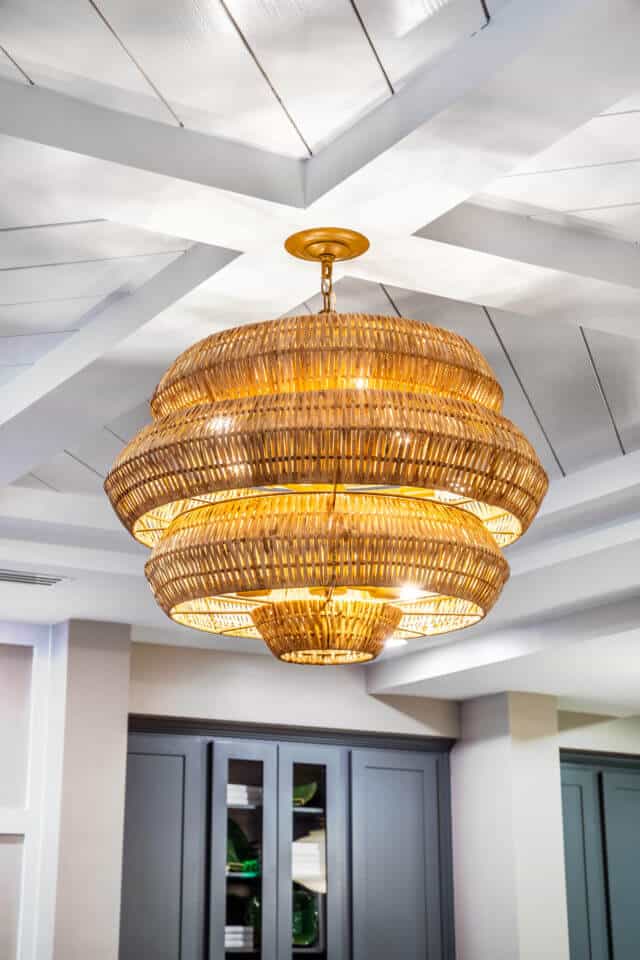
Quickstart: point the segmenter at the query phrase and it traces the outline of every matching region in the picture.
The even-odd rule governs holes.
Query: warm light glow
[[[347,259],[367,249],[366,238],[347,230],[322,229],[293,235],[286,248],[307,260],[324,256],[323,313],[252,324],[215,334],[186,350],[162,378],[151,403],[153,421],[121,452],[104,485],[121,520],[136,539],[152,549],[145,571],[158,603],[174,621],[199,630],[241,637],[262,637],[276,656],[287,662],[313,664],[366,663],[386,648],[467,627],[483,619],[499,596],[509,573],[501,550],[526,532],[547,490],[547,477],[526,437],[502,415],[502,391],[485,359],[468,341],[449,330],[398,317],[334,313],[329,257]]]
[[[404,602],[410,602],[418,600],[421,595],[421,591],[420,588],[410,584],[406,584],[399,590],[399,599]]]

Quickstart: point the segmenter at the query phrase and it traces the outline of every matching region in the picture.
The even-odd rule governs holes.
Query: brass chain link
[[[333,290],[332,273],[334,258],[331,256],[323,256],[321,260],[321,291],[323,303],[321,313],[328,313],[335,312],[335,295]]]

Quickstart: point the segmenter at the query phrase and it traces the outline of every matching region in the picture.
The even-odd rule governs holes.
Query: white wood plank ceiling
[[[16,618],[90,616],[150,626],[166,625],[144,583],[140,553],[115,522],[102,493],[103,478],[116,453],[148,419],[148,399],[163,369],[191,342],[217,329],[318,307],[318,278],[310,266],[290,260],[281,249],[286,235],[305,226],[331,222],[360,228],[371,237],[371,252],[337,271],[340,308],[405,315],[454,329],[478,344],[504,386],[506,412],[533,441],[551,477],[551,493],[530,539],[512,552],[514,575],[497,610],[472,638],[500,635],[500,651],[525,649],[520,625],[561,616],[590,603],[602,608],[638,588],[640,473],[640,61],[637,55],[640,8],[633,0],[335,0],[6,0],[0,6],[0,525],[0,566],[65,574],[66,582],[38,594],[29,586],[0,591],[0,601]],[[387,667],[376,682],[381,689],[409,687],[430,675],[414,646],[396,682]],[[511,647],[499,631],[518,633]]]

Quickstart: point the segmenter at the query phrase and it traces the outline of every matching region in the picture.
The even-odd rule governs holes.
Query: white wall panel
[[[0,644],[0,807],[20,808],[25,804],[27,779],[32,655],[32,647]],[[2,882],[0,878],[0,899],[1,903]],[[3,924],[0,919],[0,938]],[[0,956],[3,960],[3,955],[0,947]]]
[[[14,836],[0,836],[0,960],[17,960],[17,947],[22,865],[23,841],[22,837]]]
[[[102,9],[120,36],[171,105],[186,127],[250,143],[278,152],[296,155],[305,153],[302,145],[284,112],[245,47],[220,3],[215,0],[163,0],[162,4],[154,0],[103,0]],[[254,16],[261,17],[262,6],[252,2]]]

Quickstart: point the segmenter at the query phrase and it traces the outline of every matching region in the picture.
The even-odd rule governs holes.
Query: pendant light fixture
[[[376,658],[388,638],[417,638],[455,631],[480,621],[495,603],[510,573],[501,551],[528,529],[546,492],[548,479],[530,443],[502,413],[502,390],[484,358],[464,337],[416,320],[334,311],[332,264],[364,254],[370,244],[361,234],[345,229],[321,228],[294,234],[284,245],[293,256],[321,263],[322,312],[249,325],[216,333],[186,350],[161,379],[151,403],[153,421],[120,453],[104,485],[119,518],[135,538],[153,550],[144,570],[159,604],[174,621],[200,630],[241,637],[262,637],[275,655],[284,661],[309,664],[358,663]]]

